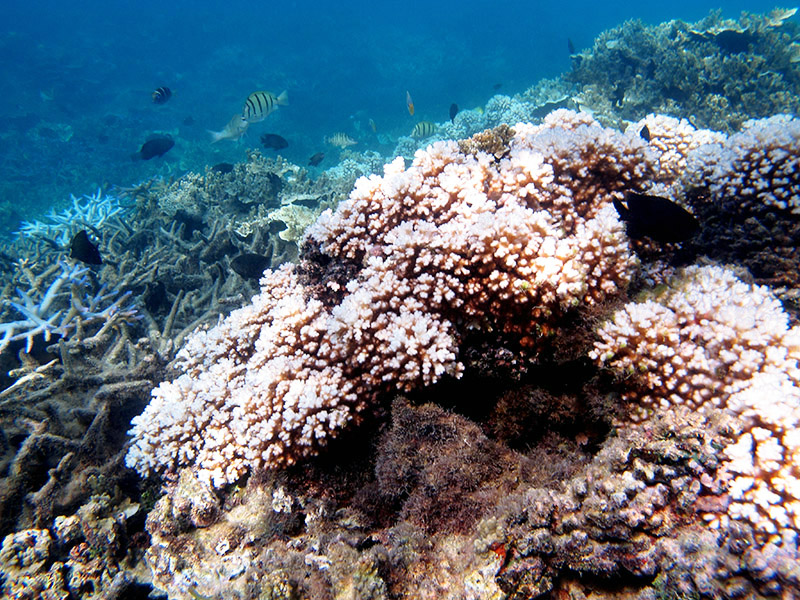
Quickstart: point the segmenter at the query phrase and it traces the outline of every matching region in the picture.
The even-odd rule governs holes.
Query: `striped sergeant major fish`
[[[436,125],[429,121],[421,121],[416,124],[412,132],[411,137],[418,139],[425,138],[431,136],[436,130]]]
[[[357,141],[353,139],[346,134],[341,132],[338,132],[325,139],[326,142],[330,144],[344,149],[349,146],[357,144]]]
[[[242,115],[245,120],[250,124],[262,121],[279,107],[288,105],[288,95],[286,91],[277,96],[268,91],[256,91],[249,95],[244,105]]]

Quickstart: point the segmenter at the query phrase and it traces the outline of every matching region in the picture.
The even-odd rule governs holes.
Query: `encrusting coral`
[[[441,142],[417,154],[411,167],[405,170],[401,158],[386,166],[384,177],[362,178],[336,212],[324,214],[309,231],[309,240],[318,244],[325,255],[360,266],[358,276],[350,282],[323,281],[329,297],[308,298],[290,266],[265,275],[260,296],[213,328],[193,335],[179,355],[180,377],[157,388],[148,410],[134,420],[133,443],[126,462],[144,474],[196,464],[202,477],[218,486],[231,483],[253,467],[286,465],[310,454],[352,420],[383,391],[410,390],[462,371],[457,358],[459,337],[470,328],[494,329],[519,336],[523,346],[535,350],[557,331],[559,318],[576,308],[594,304],[626,288],[635,263],[611,200],[625,190],[641,189],[654,170],[651,154],[642,139],[602,128],[587,115],[556,110],[538,127],[520,125],[502,152],[462,152],[455,142]]]

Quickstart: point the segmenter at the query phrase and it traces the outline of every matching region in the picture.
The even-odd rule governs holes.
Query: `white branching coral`
[[[427,313],[422,302],[407,296],[399,306],[392,306],[401,292],[401,284],[377,278],[363,282],[330,311],[317,300],[306,300],[293,268],[287,265],[265,275],[261,282],[262,291],[250,305],[237,310],[212,329],[195,331],[177,357],[182,374],[173,382],[165,382],[155,389],[148,409],[133,421],[135,440],[126,461],[143,473],[175,465],[196,464],[200,478],[218,487],[233,482],[252,467],[286,465],[315,452],[328,439],[357,417],[377,392],[389,385],[404,391],[432,382],[447,372],[457,374],[456,349],[450,325]]]
[[[704,145],[724,142],[725,138],[723,133],[697,128],[685,119],[680,119],[663,115],[649,114],[644,118],[628,126],[626,133],[630,135],[639,135],[648,139],[649,146],[657,153],[659,166],[658,179],[664,182],[672,182],[681,178],[687,170],[687,158],[690,152]]]
[[[89,269],[60,261],[37,276],[26,266],[21,269],[31,287],[25,290],[16,288],[17,299],[5,299],[4,304],[13,309],[0,313],[0,352],[6,349],[12,341],[26,340],[25,352],[30,354],[36,339],[40,336],[48,343],[53,336],[67,337],[92,325],[107,329],[118,323],[133,321],[136,317],[136,309],[130,301],[131,292],[120,293],[116,290],[107,290],[105,285],[94,291],[87,275]]]
[[[719,408],[734,414],[741,428],[735,435],[736,441],[724,448],[720,479],[725,483],[731,504],[726,515],[707,515],[715,526],[729,518],[747,520],[764,536],[780,536],[787,530],[800,531],[800,374],[800,327],[789,328],[787,315],[767,288],[743,283],[731,271],[718,267],[691,267],[655,299],[627,304],[599,329],[599,339],[592,353],[594,359],[632,377],[635,386],[625,395],[635,406],[630,418],[641,421],[654,410],[684,405],[704,415]]]
[[[385,175],[359,179],[350,197],[333,212],[326,212],[309,231],[309,239],[331,258],[362,267],[331,307],[300,284],[291,266],[264,275],[261,292],[251,305],[236,311],[210,330],[194,333],[180,355],[181,376],[154,389],[152,402],[134,424],[127,464],[146,474],[195,464],[199,476],[217,487],[234,481],[250,468],[288,465],[314,452],[387,389],[408,390],[437,381],[445,374],[459,375],[458,340],[467,326],[489,327],[519,336],[531,349],[556,330],[562,314],[617,293],[627,285],[635,263],[611,201],[627,189],[641,189],[652,172],[651,155],[642,139],[602,128],[588,116],[558,110],[539,127],[519,126],[510,141],[490,132],[472,143],[439,142],[417,154],[409,169],[400,157],[385,167]]]
[[[539,336],[551,334],[560,314],[579,305],[595,303],[627,286],[634,263],[624,232],[610,201],[624,190],[640,188],[652,173],[652,157],[643,141],[599,126],[589,115],[562,110],[552,113],[541,126],[517,124],[506,155],[499,159],[486,152],[460,152],[456,142],[439,142],[417,155],[411,168],[406,170],[400,157],[386,167],[384,176],[360,179],[350,197],[333,213],[325,213],[307,233],[328,254],[361,261],[365,257],[382,256],[379,270],[405,273],[418,297],[426,298],[429,309],[452,317],[477,319],[509,333],[530,332],[523,342],[534,346]]]
[[[740,132],[725,139],[699,147],[687,157],[688,170],[685,179],[688,186],[708,187],[710,194],[709,201],[720,203],[737,211],[742,211],[748,203],[752,203],[800,214],[800,119],[787,115],[777,115],[769,118],[747,121]]]
[[[36,237],[45,238],[65,247],[69,245],[72,236],[81,229],[88,227],[97,230],[103,227],[112,225],[123,228],[114,222],[124,217],[129,209],[121,204],[118,198],[112,195],[104,195],[99,188],[93,196],[85,195],[79,198],[71,195],[72,206],[57,212],[53,208],[46,216],[46,221],[23,221],[17,234],[21,237]]]

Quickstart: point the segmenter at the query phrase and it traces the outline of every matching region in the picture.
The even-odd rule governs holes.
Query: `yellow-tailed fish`
[[[417,139],[424,138],[431,136],[436,130],[436,125],[429,121],[421,121],[415,125],[411,135],[412,137]]]
[[[373,133],[377,133],[377,127],[375,122],[371,117],[368,122],[370,128]]]
[[[414,116],[414,104],[409,92],[407,90],[406,97],[406,101],[408,110],[410,115]]]
[[[250,123],[240,114],[235,114],[230,120],[223,130],[217,131],[207,130],[211,135],[211,142],[215,143],[221,140],[229,140],[238,141],[244,136]]]
[[[262,121],[279,107],[288,105],[288,95],[286,91],[277,96],[270,92],[266,91],[258,91],[250,94],[247,99],[244,105],[242,115],[245,120],[250,124]]]
[[[343,149],[349,146],[357,144],[357,141],[353,139],[346,134],[341,132],[338,132],[325,139],[326,142],[332,145],[339,147]]]

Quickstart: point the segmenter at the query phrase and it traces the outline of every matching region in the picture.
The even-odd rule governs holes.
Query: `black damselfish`
[[[231,261],[231,268],[244,279],[258,279],[263,276],[264,271],[271,266],[271,259],[258,254],[250,253],[244,253],[234,257]]]
[[[625,222],[628,236],[633,239],[638,239],[646,237],[658,242],[679,242],[687,240],[696,234],[699,229],[699,223],[695,217],[681,206],[663,197],[627,192],[624,201],[614,199],[614,205],[621,219]]]
[[[92,242],[89,238],[86,230],[80,230],[72,239],[70,245],[70,257],[87,264],[98,265],[102,264],[101,256],[97,245]]]
[[[131,160],[149,160],[156,157],[161,157],[175,145],[174,141],[170,136],[160,135],[155,135],[149,139],[144,143],[139,151],[131,155]]]
[[[278,134],[266,133],[261,135],[260,140],[263,146],[267,149],[273,149],[278,150],[286,148],[289,145],[287,140]]]
[[[459,108],[457,104],[456,103],[452,103],[449,109],[449,114],[451,122],[454,122],[455,117],[458,113],[459,112]]]

